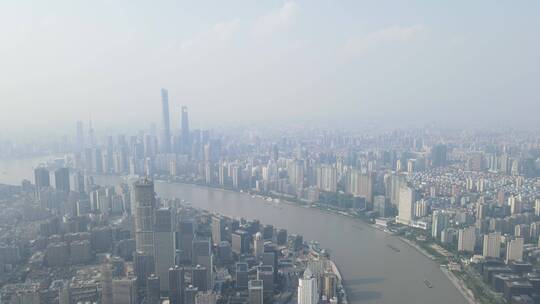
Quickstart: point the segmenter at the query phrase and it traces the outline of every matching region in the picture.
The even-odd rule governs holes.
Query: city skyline
[[[370,1],[350,1],[327,3],[320,1],[285,1],[261,3],[182,3],[136,4],[125,7],[120,4],[58,2],[46,5],[29,1],[6,1],[0,7],[0,27],[7,46],[0,54],[2,91],[1,96],[0,127],[11,132],[18,132],[17,124],[23,123],[38,133],[46,130],[51,132],[71,126],[73,117],[86,122],[90,117],[102,129],[137,128],[142,120],[160,123],[161,111],[153,106],[159,102],[159,87],[170,89],[170,113],[176,112],[180,105],[187,105],[200,124],[212,126],[239,122],[254,123],[312,122],[325,123],[340,120],[355,126],[357,120],[388,123],[421,124],[433,122],[451,125],[537,127],[534,113],[539,112],[538,87],[539,20],[534,13],[539,10],[537,2],[505,3],[495,4],[487,1],[428,4],[424,2],[381,4]],[[179,118],[173,115],[170,123],[174,126]]]
[[[391,304],[503,304],[540,304],[540,2],[455,1],[451,2],[350,0],[207,1],[138,1],[6,0],[0,3],[0,191],[0,303],[49,304]]]

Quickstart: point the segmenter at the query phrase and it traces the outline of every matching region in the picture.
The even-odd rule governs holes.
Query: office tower
[[[247,289],[248,287],[248,273],[249,269],[247,263],[239,262],[237,263],[236,264],[236,268],[235,281],[236,281],[235,285],[236,289]]]
[[[279,229],[277,232],[276,241],[277,239],[277,245],[286,245],[287,243],[287,230],[285,229]]]
[[[436,210],[433,212],[432,219],[432,237],[438,240],[441,236],[442,231],[447,228],[448,224],[448,218],[446,214],[441,210]]]
[[[496,232],[485,235],[484,234],[483,245],[483,255],[484,257],[488,257],[499,258],[500,256],[500,243],[501,245],[500,236],[500,232]]]
[[[182,261],[192,261],[192,254],[194,235],[194,225],[192,221],[187,221],[182,220],[178,224],[176,235],[176,248],[180,253],[179,259]]]
[[[474,252],[474,249],[476,241],[476,233],[474,225],[469,227],[465,228],[459,230],[458,237],[458,251],[470,252]]]
[[[185,291],[184,302],[185,300],[184,304],[195,304],[195,298],[199,291],[197,287],[190,285],[186,287]]]
[[[136,278],[132,277],[116,279],[112,280],[113,304],[138,304],[136,282]]]
[[[233,261],[232,254],[231,244],[227,241],[221,241],[217,247],[217,254],[219,259],[219,263],[222,265],[226,265],[231,263]]]
[[[84,131],[83,122],[81,121],[77,121],[76,124],[76,130],[75,147],[75,151],[76,151],[80,152],[84,150],[85,143],[84,142]]]
[[[169,109],[168,90],[162,88],[161,91],[162,107],[163,131],[161,145],[161,153],[171,153],[171,145],[170,120]]]
[[[213,244],[219,244],[223,239],[224,241],[225,229],[225,223],[221,216],[214,215],[212,218],[211,226],[212,240]]]
[[[317,283],[317,279],[313,275],[310,269],[308,267],[304,272],[303,278],[299,278],[298,287],[297,304],[317,304],[318,302],[319,296]]]
[[[155,211],[154,240],[154,248],[155,270],[157,275],[160,279],[160,289],[163,293],[169,289],[168,275],[169,268],[175,265],[175,252],[174,237],[172,229],[172,217],[170,208],[162,208]]]
[[[507,246],[506,258],[506,262],[514,261],[521,262],[523,261],[523,251],[524,239],[520,237],[518,238],[511,239]]]
[[[39,199],[41,189],[45,188],[46,187],[50,187],[50,176],[49,171],[47,168],[43,167],[38,167],[34,169],[34,174],[36,189],[36,197],[38,197]]]
[[[151,274],[155,272],[155,264],[154,257],[153,253],[150,253],[142,251],[136,251],[134,257],[134,272],[138,279],[138,283],[140,287],[145,287],[147,282],[146,280]]]
[[[211,250],[210,241],[209,239],[201,239],[193,241],[193,252],[192,250],[193,265],[200,265],[206,268],[207,272],[207,278],[209,289],[212,289],[213,285],[213,258]]]
[[[153,227],[156,204],[154,192],[154,182],[146,178],[136,181],[133,186],[134,188],[133,196],[135,207],[135,233],[136,247],[138,251],[142,251],[147,253],[154,254],[154,234]]]
[[[183,304],[184,302],[185,287],[184,276],[184,268],[177,266],[169,269],[169,284],[170,288],[169,297],[170,304]]]
[[[210,241],[207,239],[197,239],[193,241],[192,257],[192,261],[194,265],[195,265],[199,264],[204,265],[206,264],[206,260],[210,257],[211,253]]]
[[[254,242],[254,254],[257,259],[260,259],[262,256],[264,252],[264,242],[262,234],[259,232],[258,231],[255,235]]]
[[[204,292],[208,290],[208,272],[205,266],[197,265],[191,269],[191,275],[192,285],[198,288],[198,290]]]
[[[190,138],[190,134],[188,116],[188,111],[187,106],[182,106],[181,109],[181,130],[182,150],[183,154],[189,154],[191,151]]]
[[[146,303],[149,304],[160,304],[160,278],[155,275],[156,274],[152,274],[146,278]],[[168,278],[168,274],[167,272],[167,276]]]
[[[267,248],[267,250],[263,253],[262,258],[262,265],[267,266],[272,266],[274,270],[274,275],[276,280],[277,276],[278,260],[279,253],[273,248]]]
[[[233,252],[239,255],[250,252],[249,251],[250,245],[249,235],[246,231],[242,230],[238,230],[234,232],[233,232],[231,237],[232,241],[232,248]]]
[[[69,193],[70,191],[70,184],[69,169],[65,167],[61,168],[59,168],[55,170],[54,174],[55,178],[55,188],[59,191],[61,191],[65,193]]]
[[[272,294],[274,289],[274,268],[271,266],[262,265],[257,267],[257,280],[261,280],[263,283],[263,287],[264,293],[268,294]]]
[[[273,225],[264,225],[263,228],[262,232],[262,236],[264,240],[272,240],[273,238],[274,229]]]
[[[534,212],[535,216],[540,217],[540,198],[537,198],[535,201],[534,208]]]
[[[406,225],[409,225],[414,219],[414,205],[416,197],[415,190],[409,187],[405,186],[400,189],[399,202],[398,213],[398,217],[396,218],[396,222]]]
[[[112,275],[112,271],[111,266],[108,262],[101,265],[101,303],[104,304],[112,304],[113,302],[113,298]]]
[[[440,144],[436,145],[431,148],[431,155],[430,155],[432,162],[432,166],[436,167],[445,166],[447,161],[447,149],[446,145]]]
[[[261,280],[250,280],[248,283],[248,304],[263,304],[263,296],[264,298],[263,290],[264,292],[263,285],[263,281]]]

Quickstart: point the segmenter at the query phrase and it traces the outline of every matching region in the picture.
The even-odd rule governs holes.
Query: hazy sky
[[[169,88],[173,126],[178,127],[179,108],[182,103],[189,107],[192,121],[202,126],[241,121],[301,121],[387,119],[395,122],[426,121],[462,122],[477,121],[539,125],[540,99],[540,1],[339,1],[335,0],[283,1],[75,1],[43,1],[1,0],[0,8],[0,132],[72,128],[76,119],[87,121],[90,115],[97,127],[147,126],[151,122],[160,122],[160,87]]]

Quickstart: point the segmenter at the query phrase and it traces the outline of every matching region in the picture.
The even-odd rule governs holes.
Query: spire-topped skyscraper
[[[189,125],[188,116],[188,111],[187,106],[182,106],[181,109],[181,122],[182,152],[186,154],[191,152],[190,149],[190,142],[191,144],[190,137]]]
[[[169,107],[168,94],[168,90],[163,88],[161,90],[162,107],[163,125],[163,132],[161,142],[161,152],[167,153],[171,153],[171,146],[170,141],[171,143],[170,122]]]

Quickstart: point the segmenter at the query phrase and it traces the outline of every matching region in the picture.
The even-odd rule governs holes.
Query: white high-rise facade
[[[405,186],[401,187],[399,197],[398,215],[396,219],[396,222],[406,225],[409,225],[414,219],[414,205],[416,196],[415,194],[415,190],[409,187]]]
[[[319,295],[317,285],[317,280],[312,274],[308,267],[304,273],[304,277],[299,279],[298,290],[298,304],[318,304]]]

